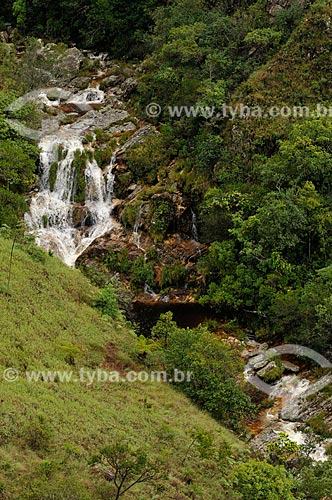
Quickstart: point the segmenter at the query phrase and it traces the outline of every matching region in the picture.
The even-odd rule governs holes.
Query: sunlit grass
[[[182,395],[166,384],[140,383],[97,383],[90,385],[79,383],[28,383],[24,376],[25,370],[78,370],[81,366],[91,370],[100,367],[106,370],[131,369],[136,365],[132,357],[134,334],[124,320],[110,320],[102,317],[91,305],[97,292],[78,271],[69,269],[58,260],[38,251],[31,256],[17,246],[14,251],[9,296],[6,291],[11,242],[0,238],[0,329],[1,333],[0,354],[1,399],[0,410],[0,482],[10,498],[49,498],[32,493],[28,497],[28,492],[48,487],[52,493],[69,478],[74,492],[68,498],[84,499],[75,493],[76,481],[80,491],[90,492],[91,498],[110,498],[111,485],[91,472],[88,459],[103,446],[118,440],[126,440],[134,446],[146,447],[152,457],[164,460],[167,465],[168,479],[161,482],[161,498],[187,498],[193,487],[204,492],[204,499],[219,499],[223,497],[217,478],[211,479],[201,468],[200,461],[194,452],[185,465],[181,465],[191,441],[190,433],[198,426],[215,433],[216,442],[228,441],[238,453],[244,447],[232,434],[196,408]],[[152,498],[155,491],[151,485],[142,485],[127,494],[126,498]],[[12,366],[20,372],[19,381],[10,383],[3,380],[3,370]],[[31,448],[31,436],[34,432],[47,442]],[[192,479],[187,485],[183,479],[188,470]],[[179,489],[182,496],[174,496]],[[41,427],[40,435],[35,429]]]

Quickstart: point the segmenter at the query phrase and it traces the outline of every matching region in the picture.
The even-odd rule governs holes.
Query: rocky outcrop
[[[284,10],[288,9],[295,4],[303,8],[307,4],[306,0],[269,0],[267,3],[266,8],[267,12],[273,17],[279,16],[277,15]]]
[[[117,158],[120,160],[123,156],[123,155],[127,150],[132,148],[134,146],[145,141],[150,135],[154,134],[158,133],[157,132],[156,128],[150,125],[146,125],[139,129],[127,142],[126,140],[125,144],[118,150],[117,154]]]

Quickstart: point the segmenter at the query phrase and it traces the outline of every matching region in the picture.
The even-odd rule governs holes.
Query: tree
[[[26,0],[15,0],[13,4],[13,13],[15,17],[17,22],[17,26],[20,28],[24,28],[27,18],[27,5]]]
[[[100,455],[93,457],[91,463],[95,464],[99,463],[110,468],[107,470],[104,469],[104,475],[108,480],[112,481],[116,489],[114,500],[118,500],[128,491],[138,484],[157,480],[161,475],[161,466],[149,460],[147,453],[141,449],[134,449],[125,443],[116,442],[115,444],[106,447],[101,450]]]
[[[332,141],[332,124],[326,118],[306,119],[304,123],[294,124],[285,140],[279,141],[278,150],[275,154],[268,159],[263,156],[256,160],[256,169],[262,182],[270,188],[286,188],[290,186],[297,186],[302,187],[306,181],[311,181],[319,193],[330,193],[332,185],[332,155],[331,151]]]
[[[21,192],[29,188],[36,182],[37,178],[35,174],[36,166],[35,161],[23,149],[19,144],[8,140],[9,141],[0,141],[0,185],[12,189],[10,190]]]

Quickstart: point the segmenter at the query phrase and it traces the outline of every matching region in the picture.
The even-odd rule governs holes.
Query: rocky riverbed
[[[282,355],[275,350],[275,358],[271,360],[272,349],[266,344],[261,344],[250,340],[242,354],[246,362],[245,377],[248,381],[255,384],[258,389],[268,392],[268,408],[261,411],[257,420],[248,426],[253,436],[251,442],[261,453],[266,454],[266,447],[268,443],[276,440],[281,433],[286,433],[292,441],[301,446],[311,446],[309,456],[316,461],[324,461],[329,458],[326,452],[332,443],[332,398],[331,385],[332,381],[331,370],[322,369],[320,374],[317,366],[310,365],[301,357]],[[287,351],[286,346],[282,347]]]

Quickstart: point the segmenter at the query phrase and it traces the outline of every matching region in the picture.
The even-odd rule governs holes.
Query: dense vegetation
[[[138,90],[132,100],[137,112],[142,113],[149,102],[160,103],[162,114],[154,120],[161,134],[132,149],[126,158],[131,174],[130,179],[158,186],[165,191],[173,189],[174,182],[199,216],[199,238],[210,245],[209,252],[200,262],[198,268],[203,286],[199,291],[201,302],[237,317],[245,315],[247,326],[269,336],[277,336],[327,350],[331,344],[330,323],[330,240],[332,236],[330,205],[332,130],[329,117],[246,119],[230,119],[204,116],[171,118],[167,106],[199,105],[220,108],[224,102],[254,105],[305,105],[312,109],[329,101],[331,91],[324,76],[330,71],[330,53],[329,18],[332,9],[327,1],[295,2],[271,16],[266,1],[234,2],[174,1],[166,5],[149,2],[139,2],[125,8],[120,2],[61,2],[42,9],[37,2],[18,0],[4,5],[2,15],[5,20],[15,19],[22,32],[75,41],[87,47],[111,49],[119,56],[128,57],[128,46],[137,48],[136,38],[141,40],[140,52],[146,55]],[[13,226],[26,210],[22,195],[34,182],[36,151],[34,146],[18,138],[2,121],[1,140],[1,222]],[[151,235],[159,242],[166,237],[174,209],[166,199],[151,208]],[[12,82],[18,90],[20,84],[9,69],[14,54],[2,46],[2,112],[12,97]],[[141,267],[137,261],[132,272],[133,286],[154,282],[154,275],[151,263]],[[72,10],[82,13],[78,25],[72,22]],[[173,282],[165,275],[161,280],[161,288]],[[184,274],[179,271],[173,281],[181,283]],[[15,168],[7,168],[15,156]],[[129,205],[125,218],[132,218]],[[292,85],[300,79],[301,88]],[[165,170],[172,161],[172,169]]]
[[[122,315],[112,284],[98,292],[78,271],[68,270],[21,235],[27,195],[37,182],[39,148],[8,125],[8,106],[19,95],[41,84],[48,65],[34,72],[43,63],[34,36],[110,53],[115,58],[140,60],[138,87],[130,102],[134,114],[155,126],[157,132],[125,153],[127,183],[141,183],[142,197],[123,211],[121,222],[132,229],[144,203],[148,203],[149,236],[160,246],[172,231],[176,208],[169,194],[180,193],[184,203],[198,214],[198,240],[208,246],[194,270],[199,279],[194,285],[197,300],[238,323],[241,328],[269,340],[283,340],[308,345],[331,356],[332,334],[332,216],[331,205],[332,165],[332,117],[311,115],[305,118],[229,119],[198,112],[197,116],[170,117],[168,106],[194,106],[219,109],[225,104],[308,106],[313,111],[317,103],[328,106],[332,93],[327,76],[331,71],[331,36],[332,8],[327,0],[297,0],[271,12],[274,2],[241,0],[140,0],[131,4],[118,0],[63,0],[59,1],[17,0],[3,2],[0,8],[1,27],[16,26],[9,43],[0,43],[0,221],[1,231],[0,248],[1,368],[74,370],[79,367],[115,369],[125,374],[129,369],[165,370],[170,377],[175,369],[192,372],[194,378],[177,386],[148,384],[86,385],[56,381],[31,385],[22,377],[13,385],[2,382],[0,445],[0,497],[5,500],[90,499],[129,498],[264,500],[318,500],[331,493],[331,462],[313,465],[306,451],[283,438],[271,445],[264,462],[258,459],[221,424],[245,436],[245,421],[255,413],[242,378],[243,365],[236,349],[217,339],[206,324],[194,329],[179,328],[167,312],[152,329],[151,338],[137,337]],[[134,292],[155,284],[156,252],[153,248],[131,262],[125,250],[108,254],[103,263],[108,272],[128,274]],[[190,273],[174,259],[164,266],[157,279],[160,290],[183,286]],[[39,112],[30,104],[13,116],[28,126],[39,122]],[[78,174],[78,202],[84,199],[84,158],[76,156],[75,164]],[[159,117],[146,117],[145,108],[151,101],[162,106]],[[117,481],[126,467],[130,469],[122,483]]]
[[[263,335],[310,345],[319,350],[329,351],[331,344],[330,319],[331,211],[331,118],[315,115],[316,104],[327,105],[332,94],[324,75],[331,69],[329,22],[332,12],[329,1],[295,2],[272,17],[267,11],[267,2],[260,1],[232,12],[218,3],[207,6],[202,2],[175,2],[154,11],[155,27],[152,38],[153,52],[144,62],[145,74],[141,80],[137,102],[143,109],[150,102],[159,102],[163,111],[156,121],[162,134],[155,141],[155,154],[144,154],[141,146],[137,152],[135,176],[146,181],[156,173],[155,163],[165,166],[165,158],[173,162],[172,173],[166,174],[164,168],[157,169],[159,182],[167,187],[176,183],[199,214],[199,238],[210,245],[208,255],[201,259],[199,268],[204,286],[199,290],[200,300],[221,312],[228,311],[233,317],[244,318],[246,326]],[[307,106],[312,113],[308,117],[227,119],[207,116],[170,118],[167,106],[209,106],[219,110],[224,102],[229,104],[260,105],[266,110],[271,106]],[[141,171],[137,173],[137,159],[144,156]],[[146,153],[152,148],[146,144]],[[132,163],[133,151],[128,159]]]

